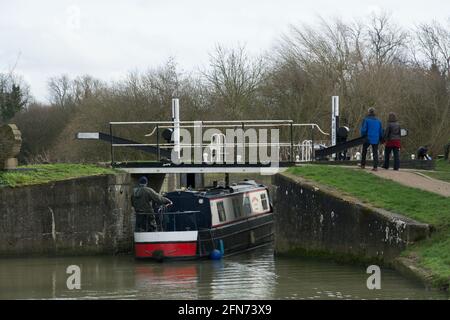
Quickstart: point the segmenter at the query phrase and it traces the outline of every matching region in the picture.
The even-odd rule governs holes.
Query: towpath
[[[445,182],[440,180],[429,177],[423,174],[419,171],[410,169],[401,169],[398,171],[391,170],[387,170],[380,168],[376,172],[369,169],[365,169],[369,172],[383,178],[392,180],[404,185],[415,188],[421,189],[427,191],[436,193],[442,195],[446,197],[450,197],[450,183]]]

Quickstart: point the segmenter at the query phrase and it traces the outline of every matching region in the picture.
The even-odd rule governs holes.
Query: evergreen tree
[[[26,99],[19,85],[13,83],[8,89],[5,85],[0,87],[0,118],[3,122],[7,122],[9,120],[26,105]]]

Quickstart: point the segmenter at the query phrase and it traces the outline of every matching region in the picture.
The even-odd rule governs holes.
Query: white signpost
[[[337,130],[339,115],[339,96],[332,96],[332,109],[331,130],[331,146],[335,146],[337,142]],[[336,156],[336,154],[332,154],[332,159],[334,160]]]
[[[179,106],[179,100],[178,98],[174,98],[173,100],[172,98],[172,120],[174,124],[173,138],[174,146],[173,152],[174,151],[178,160],[179,159],[180,159],[180,127]]]

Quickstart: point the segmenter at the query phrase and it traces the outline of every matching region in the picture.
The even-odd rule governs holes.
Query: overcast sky
[[[126,0],[53,0],[26,1],[22,0],[0,0],[0,73],[13,68],[30,84],[32,93],[39,101],[47,102],[47,81],[49,77],[65,74],[72,76],[89,74],[104,80],[118,80],[131,70],[142,70],[160,65],[172,56],[185,72],[208,66],[208,55],[218,43],[229,47],[244,44],[250,53],[257,54],[269,49],[281,35],[287,31],[290,24],[313,23],[321,16],[325,18],[339,17],[348,20],[365,17],[372,12],[381,10],[388,11],[397,23],[406,27],[434,19],[443,22],[450,18],[450,0],[407,0],[387,1],[342,0],[338,1],[324,0],[303,1],[283,0]]]

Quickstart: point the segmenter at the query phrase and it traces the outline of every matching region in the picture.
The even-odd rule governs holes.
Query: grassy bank
[[[73,164],[66,164],[61,163],[57,164],[33,165],[19,167],[19,170],[0,172],[0,187],[5,186],[16,187],[28,185],[38,184],[86,176],[114,173],[114,170],[93,165]]]
[[[363,202],[409,217],[418,221],[435,225],[436,231],[431,238],[413,245],[404,254],[414,259],[418,265],[430,271],[433,275],[433,281],[436,286],[448,286],[450,279],[450,199],[436,194],[417,189],[404,186],[390,180],[383,179],[359,169],[317,165],[310,165],[300,167],[290,168],[289,172],[334,188],[344,193],[357,198]]]
[[[449,161],[442,159],[440,159],[436,161],[436,167],[434,171],[432,172],[423,172],[424,174],[436,179],[442,180],[448,182],[450,182],[450,162],[447,162]]]

